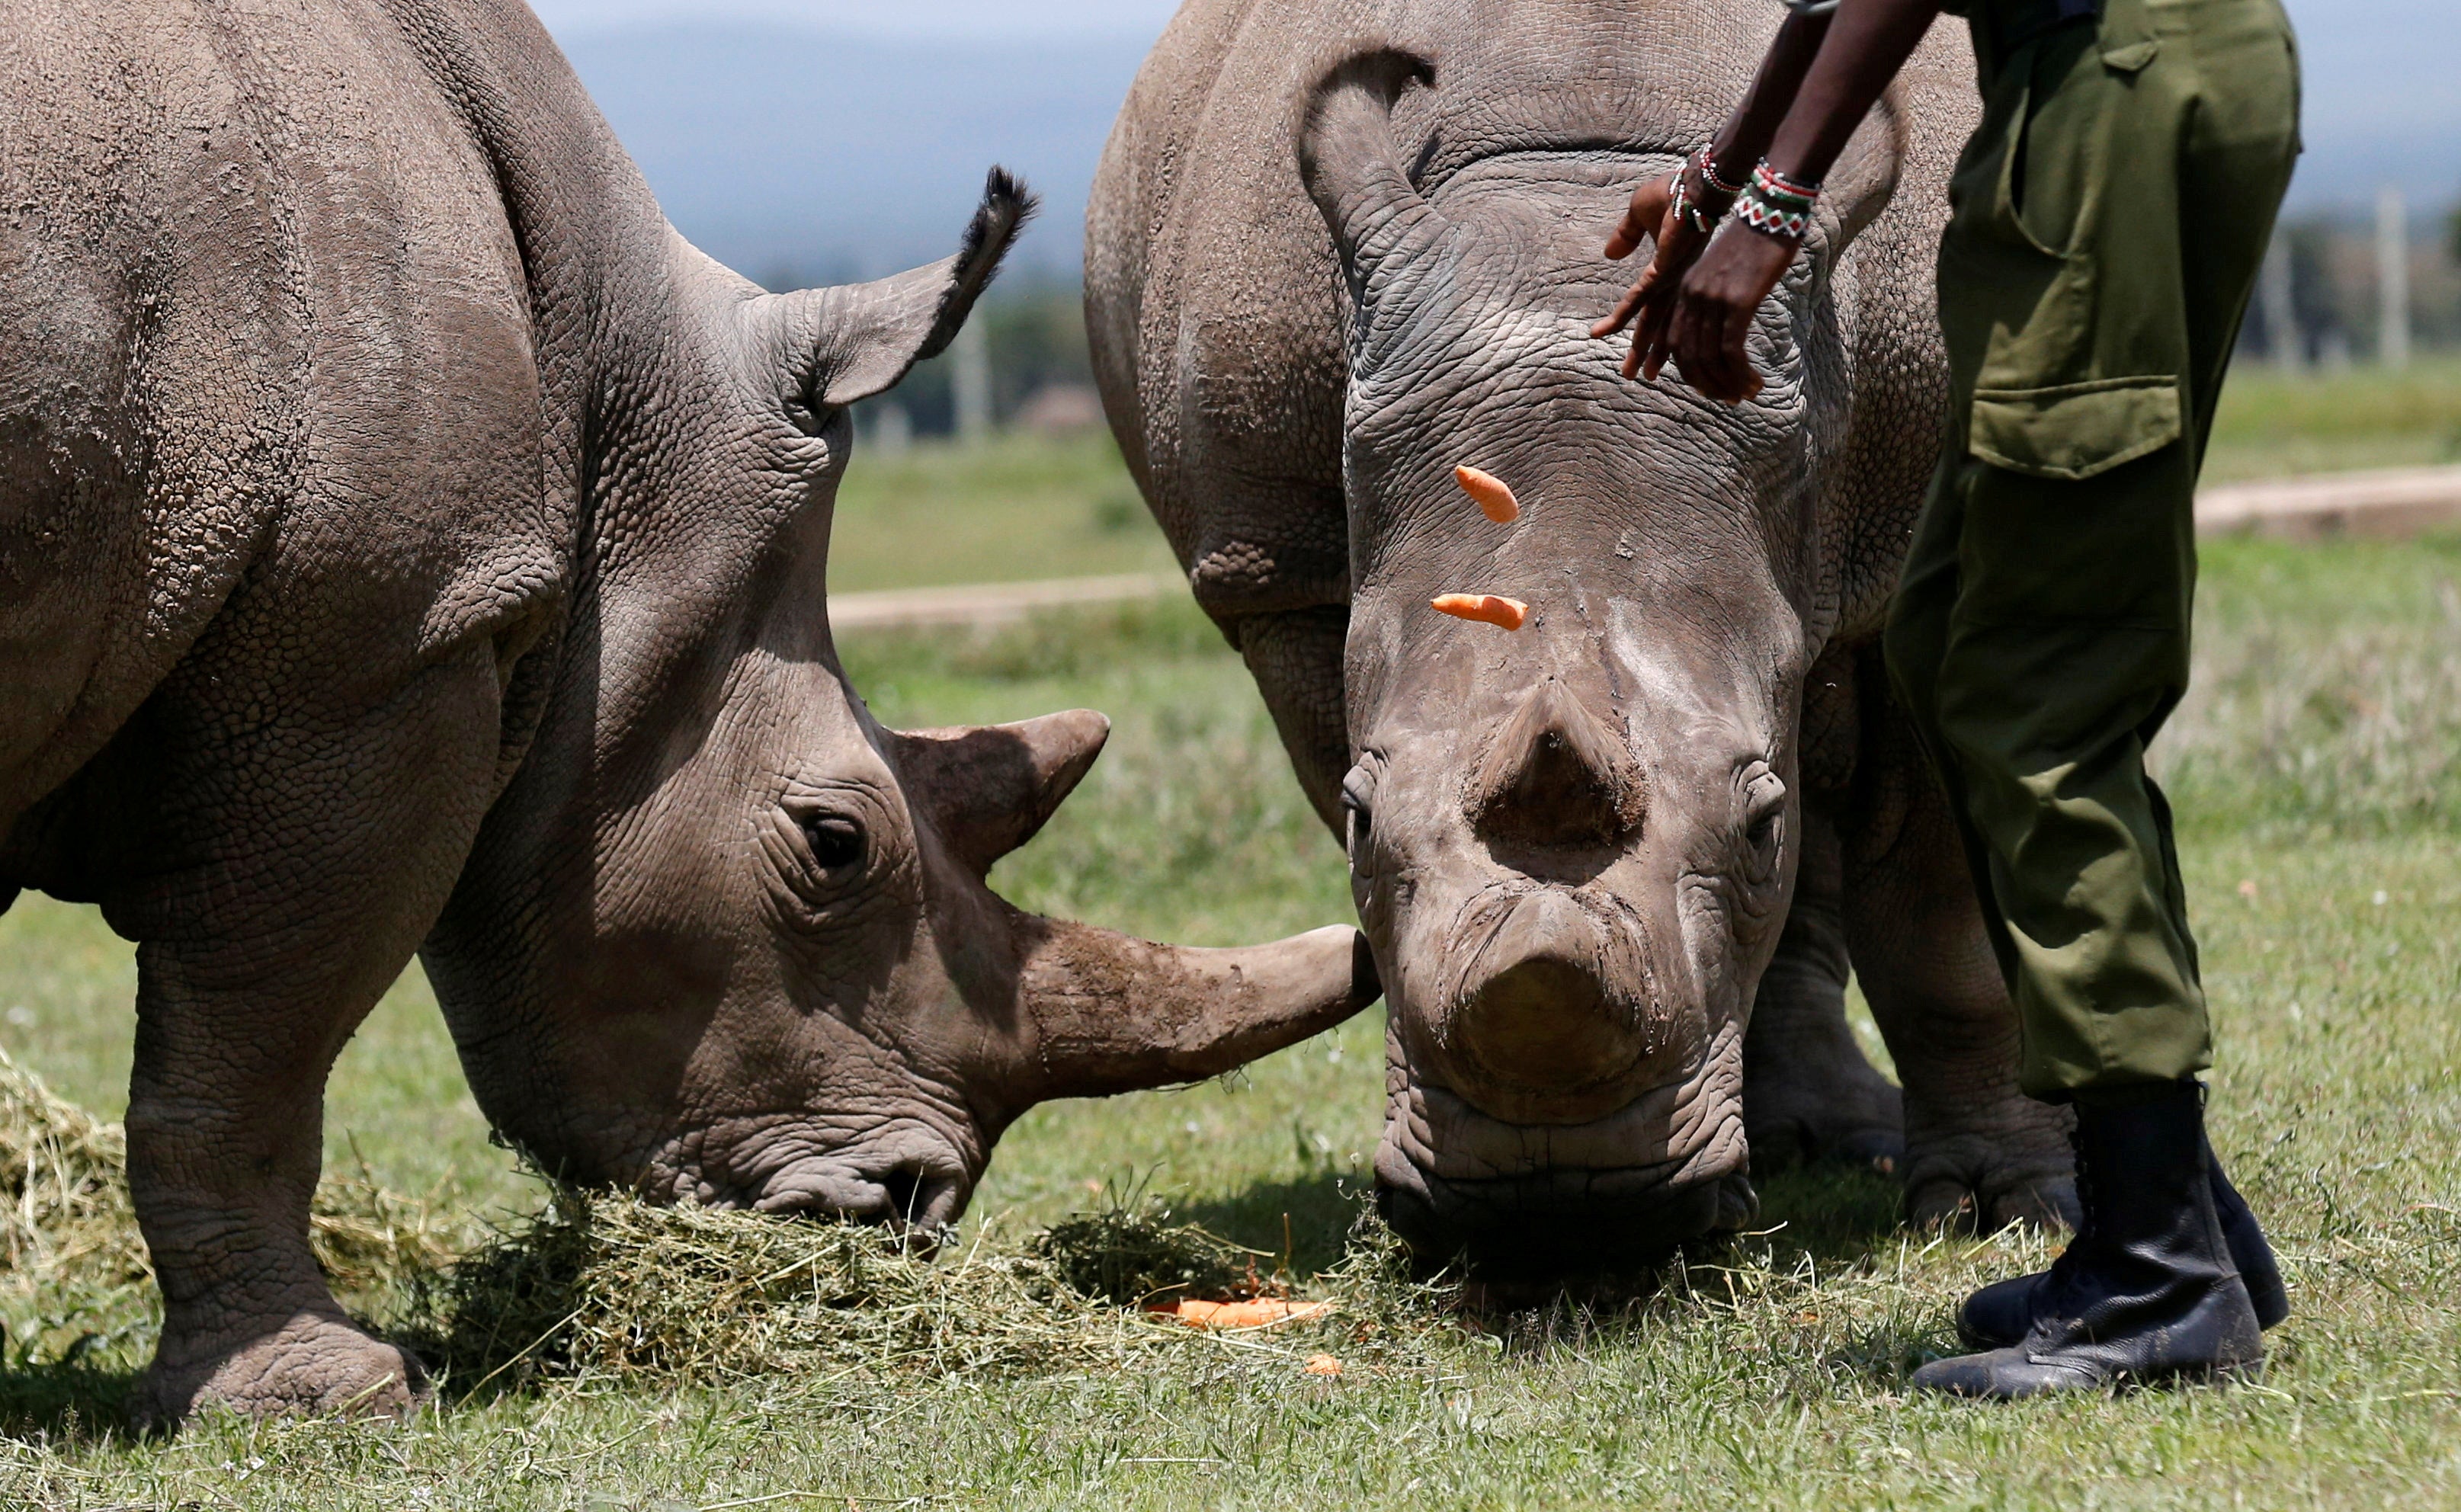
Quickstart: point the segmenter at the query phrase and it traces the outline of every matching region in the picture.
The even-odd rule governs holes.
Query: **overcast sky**
[[[2307,156],[2291,194],[2295,208],[2371,203],[2379,183],[2401,182],[2421,204],[2449,203],[2461,170],[2461,0],[2284,0],[2299,29],[2305,61]],[[1088,174],[1131,63],[1166,22],[1178,0],[531,0],[552,31],[579,54],[590,44],[687,32],[741,34],[742,22],[790,27],[808,37],[873,38],[889,49],[958,40],[982,48],[1015,40],[1036,40],[1129,60],[1102,76],[1100,99],[1038,102],[1034,109],[1050,117],[1093,112],[1066,142],[1055,138],[1034,165],[1047,187],[1069,197]],[[674,78],[693,65],[679,54],[663,75],[653,58],[634,92],[676,95],[654,110],[616,97],[612,79],[586,75],[663,197],[676,198],[717,163],[742,157],[757,138],[709,152],[662,177],[656,160],[669,143],[723,113],[726,81]],[[968,118],[942,133],[963,129],[969,148],[995,139],[1022,154],[1031,120]],[[1022,109],[1009,88],[975,112]],[[845,138],[842,124],[815,118],[825,141]],[[925,77],[932,67],[926,56],[894,64]],[[687,99],[688,84],[718,97]]]
[[[816,30],[908,39],[956,36],[980,41],[1003,38],[1087,36],[1152,38],[1176,8],[1177,0],[532,0],[550,29],[567,37],[645,23],[750,19],[797,24]],[[2308,98],[2318,124],[2328,129],[2365,122],[2383,131],[2417,127],[2448,132],[2461,95],[2461,7],[2455,0],[2286,0],[2311,64]]]

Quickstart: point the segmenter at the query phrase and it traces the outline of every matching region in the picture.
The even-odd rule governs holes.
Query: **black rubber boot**
[[[2186,1083],[2079,1100],[2078,1145],[2084,1224],[2059,1264],[2044,1276],[2030,1329],[2012,1346],[1924,1365],[1913,1377],[1916,1388],[1973,1397],[2008,1400],[2050,1392],[2254,1374],[2262,1369],[2261,1332],[2250,1296],[2232,1261],[2216,1208],[2202,1126],[2201,1088]]]
[[[2022,1340],[2049,1297],[2053,1296],[2085,1233],[2081,1230],[2048,1270],[1995,1283],[1973,1293],[1960,1308],[1958,1322],[1959,1335],[1970,1348],[1981,1352],[2010,1347]],[[2277,1261],[2256,1217],[2231,1183],[2208,1146],[2206,1154],[2215,1209],[2230,1256],[2247,1289],[2260,1329],[2270,1331],[2287,1318],[2288,1300]],[[2087,1176],[2081,1158],[2078,1171],[2081,1204]]]

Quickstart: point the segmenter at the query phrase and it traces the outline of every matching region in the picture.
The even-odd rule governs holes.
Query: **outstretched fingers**
[[[1605,251],[1611,259],[1628,255],[1643,239],[1654,239],[1657,249],[1648,267],[1619,299],[1607,317],[1593,325],[1592,336],[1603,339],[1630,328],[1633,336],[1619,368],[1626,379],[1644,377],[1654,382],[1673,351],[1670,333],[1686,277],[1711,244],[1710,235],[1674,213],[1670,181],[1654,181],[1637,189]]]
[[[1621,260],[1637,248],[1643,241],[1658,237],[1671,208],[1670,181],[1654,178],[1635,190],[1619,222],[1610,236],[1604,252],[1609,260]]]
[[[1669,286],[1669,241],[1681,227],[1671,220],[1671,197],[1667,181],[1653,180],[1636,190],[1604,249],[1609,260],[1619,260],[1631,254],[1645,240],[1655,240],[1658,250],[1651,263],[1616,303],[1608,315],[1590,328],[1593,338],[1603,339],[1621,330],[1642,313],[1654,294]],[[1624,371],[1629,377],[1634,368],[1629,360]],[[1672,269],[1679,277],[1681,268]]]
[[[1670,297],[1652,300],[1634,331],[1633,351],[1626,364],[1626,376],[1633,376],[1636,358],[1639,376],[1653,382],[1657,380],[1671,353],[1670,332],[1675,302]]]

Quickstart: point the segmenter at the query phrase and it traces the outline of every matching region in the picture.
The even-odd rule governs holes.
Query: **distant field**
[[[2461,357],[2443,355],[2419,360],[2403,373],[2357,367],[2335,373],[2285,374],[2257,362],[2240,363],[2226,385],[2205,473],[2209,481],[2236,481],[2300,474],[2461,462]]]
[[[717,1385],[536,1386],[394,1429],[330,1422],[203,1425],[168,1444],[127,1444],[58,1414],[54,1358],[82,1330],[99,1334],[69,1379],[84,1412],[102,1412],[150,1346],[151,1314],[63,1291],[11,1324],[0,1364],[0,1504],[62,1507],[712,1509],[726,1506],[1240,1507],[2067,1507],[2450,1508],[2461,1496],[2461,930],[2460,538],[2404,545],[2223,541],[2208,551],[2198,689],[2164,746],[2221,1035],[2215,1138],[2284,1250],[2296,1306],[2263,1387],[1981,1410],[1908,1398],[1905,1372],[1941,1348],[1960,1291],[2045,1252],[2038,1238],[1944,1239],[1896,1228],[1892,1192],[1871,1177],[1800,1172],[1766,1182],[1764,1236],[1710,1249],[1636,1310],[1556,1309],[1493,1335],[1441,1323],[1371,1349],[1351,1321],[1246,1345],[1195,1340],[1136,1367],[997,1381],[887,1371],[754,1376]],[[1012,717],[1083,703],[1111,713],[1118,734],[1081,793],[993,881],[1021,905],[1199,943],[1252,939],[1348,917],[1341,858],[1304,808],[1244,671],[1200,615],[1179,599],[1144,608],[1062,616],[994,633],[851,636],[848,668],[885,721],[910,724]],[[1381,1017],[1375,1012],[1219,1084],[1036,1110],[1005,1139],[970,1222],[1006,1215],[1008,1233],[1101,1203],[1095,1187],[1138,1187],[1308,1275],[1338,1254],[1379,1122]],[[442,1203],[520,1212],[541,1197],[486,1141],[416,969],[344,1054],[329,1105],[329,1159]],[[29,898],[0,920],[0,1045],[98,1109],[118,1109],[132,1028],[129,952],[88,911]],[[1339,1382],[1298,1373],[1316,1348],[1352,1359]]]
[[[838,499],[829,563],[830,588],[836,592],[1175,569],[1175,563],[1106,433],[1062,438],[1010,434],[975,447],[926,441],[894,455],[858,444]]]
[[[1106,435],[1058,439],[1012,434],[976,447],[924,441],[894,457],[859,444],[841,493],[829,568],[833,591],[847,591],[1145,571],[1171,573],[1177,566]],[[2226,390],[2206,471],[2209,481],[2235,481],[2298,474],[2461,461],[2461,358],[2436,356],[2398,375],[2365,368],[2287,377],[2258,363],[2242,365]]]

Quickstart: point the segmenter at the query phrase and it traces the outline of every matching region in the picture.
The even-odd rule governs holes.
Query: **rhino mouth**
[[[919,1118],[892,1118],[861,1129],[818,1126],[811,1115],[786,1115],[772,1118],[734,1120],[689,1141],[698,1159],[654,1162],[651,1189],[705,1206],[871,1224],[930,1237],[954,1225],[970,1199],[976,1172],[949,1133]]]
[[[1731,1024],[1721,1030],[1688,1074],[1597,1120],[1576,1125],[1510,1123],[1483,1113],[1453,1092],[1412,1075],[1394,1045],[1388,1071],[1387,1118],[1376,1160],[1379,1210],[1423,1265],[1460,1264],[1481,1280],[1537,1280],[1641,1269],[1688,1240],[1746,1225],[1758,1208],[1745,1174],[1747,1156],[1742,1114],[1742,1033]]]
[[[918,1159],[882,1166],[876,1161],[840,1157],[802,1161],[779,1175],[749,1206],[763,1213],[809,1215],[931,1233],[953,1225],[971,1193],[972,1182],[964,1172],[937,1169]]]

